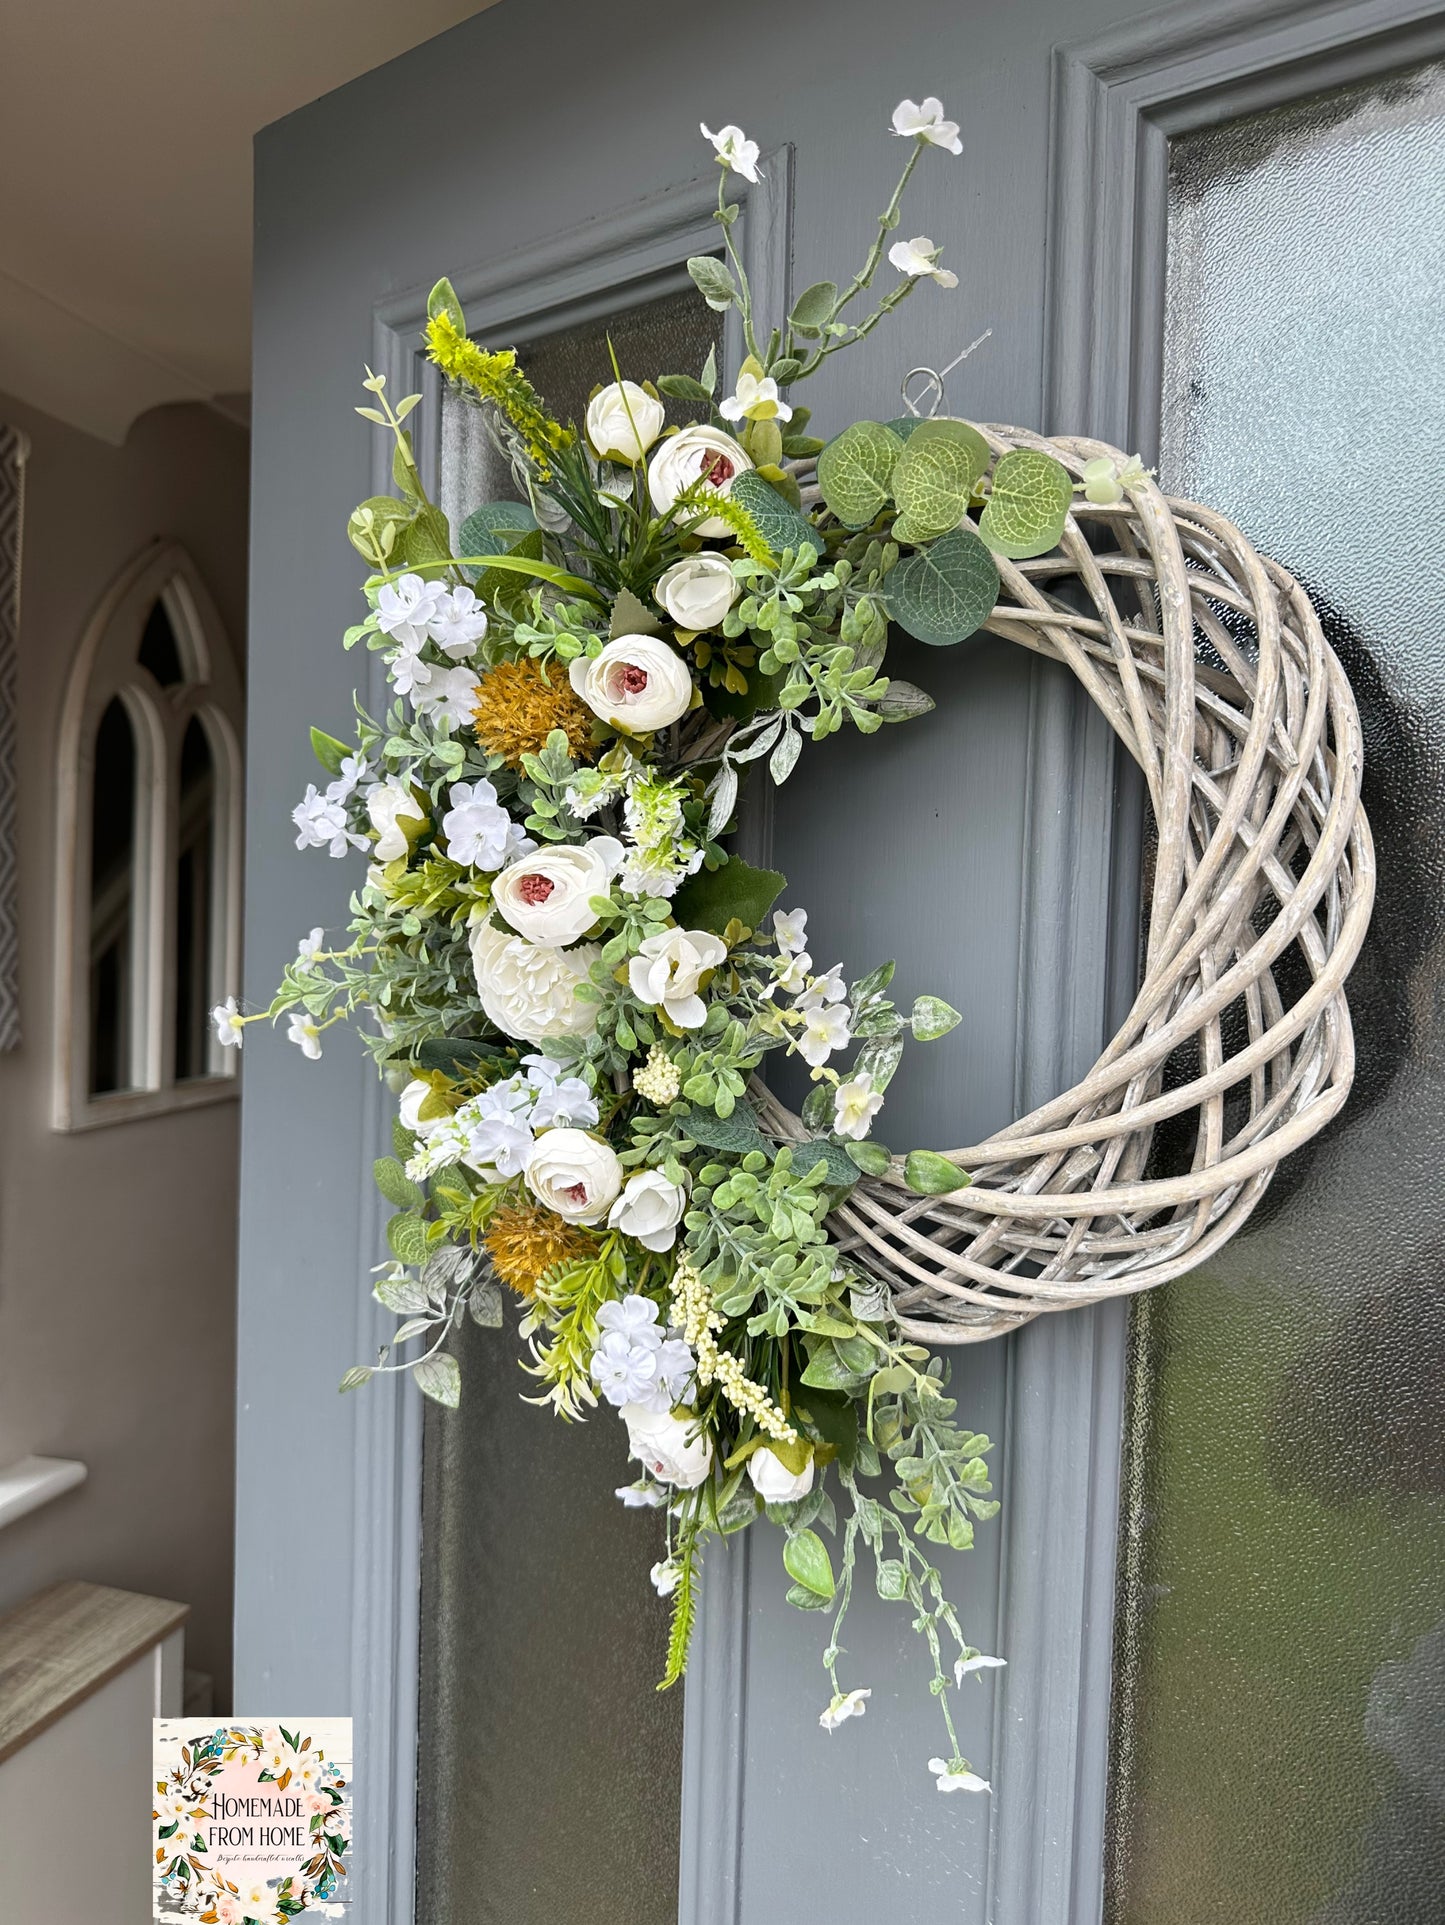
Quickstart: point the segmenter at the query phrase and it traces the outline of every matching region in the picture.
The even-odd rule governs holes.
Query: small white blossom
[[[288,1040],[300,1048],[307,1060],[318,1060],[322,1053],[319,1028],[305,1012],[292,1012],[289,1019]]]
[[[236,998],[231,996],[211,1010],[211,1018],[218,1040],[223,1047],[240,1048],[243,1040],[244,1020],[239,1013]]]
[[[700,131],[712,145],[720,162],[749,181],[755,183],[761,178],[757,164],[761,150],[757,143],[747,138],[740,127],[733,124],[726,124],[715,133],[707,128],[706,123],[700,123]]]
[[[670,1492],[645,1480],[634,1484],[617,1488],[614,1494],[627,1509],[659,1509],[670,1501]]]
[[[945,1761],[941,1757],[929,1760],[928,1768],[936,1775],[936,1788],[944,1794],[958,1791],[987,1793],[991,1791],[989,1782],[973,1773],[962,1760]]]
[[[806,992],[812,966],[812,959],[806,951],[789,952],[784,951],[772,962],[773,978],[762,991],[763,999],[771,999],[779,990],[795,996]]]
[[[388,660],[388,676],[397,694],[410,697],[415,707],[418,697],[430,686],[434,672],[433,665],[423,660],[420,651],[422,643],[406,646],[395,651]]]
[[[798,1043],[799,1054],[814,1068],[821,1067],[832,1053],[846,1046],[851,1039],[846,1009],[834,1004],[816,1006],[807,1010],[804,1028]]]
[[[495,786],[485,778],[473,784],[456,783],[448,791],[449,807],[441,822],[451,859],[464,865],[495,872],[515,856],[530,852],[535,846],[498,801]]]
[[[544,1055],[532,1054],[522,1058],[527,1074],[527,1082],[536,1095],[528,1122],[535,1132],[557,1126],[589,1128],[598,1124],[600,1112],[595,1098],[582,1078],[563,1076],[561,1066]]]
[[[819,1722],[821,1727],[830,1734],[842,1723],[852,1717],[863,1717],[866,1712],[866,1702],[871,1695],[871,1688],[854,1689],[846,1694],[835,1694],[829,1705],[820,1715]]]
[[[899,271],[913,278],[931,278],[944,289],[958,286],[957,274],[938,265],[941,252],[928,236],[917,236],[910,240],[896,242],[889,249],[889,261]]]
[[[959,123],[945,118],[942,103],[937,97],[928,96],[920,104],[906,98],[895,108],[892,119],[892,131],[895,135],[920,139],[956,155],[962,152]]]
[[[376,609],[377,627],[404,648],[419,649],[426,638],[429,626],[436,617],[439,605],[446,592],[443,583],[425,581],[421,576],[408,573],[395,582],[383,585],[378,594]]]
[[[297,957],[298,961],[311,961],[322,950],[325,938],[324,928],[317,926],[298,942]]]
[[[670,1596],[676,1589],[681,1579],[681,1567],[672,1559],[653,1564],[650,1572],[651,1580],[660,1598]]]
[[[435,614],[428,624],[428,633],[437,646],[454,661],[460,661],[473,654],[476,647],[487,635],[489,624],[485,608],[470,586],[458,585],[440,598]]]
[[[797,1008],[807,1011],[844,1000],[847,992],[841,976],[841,964],[835,964],[826,972],[812,981],[804,992],[797,999]]]
[[[859,1141],[868,1135],[872,1122],[884,1104],[883,1092],[873,1090],[871,1073],[864,1071],[837,1086],[834,1092],[834,1128],[837,1134]]]
[[[805,950],[807,942],[806,927],[808,913],[800,908],[787,912],[775,912],[773,916],[774,939],[781,952],[796,953]]]
[[[964,1677],[969,1674],[1004,1667],[1007,1660],[975,1652],[967,1658],[961,1657],[955,1662],[954,1671],[956,1684],[961,1685]]]
[[[658,1373],[657,1348],[645,1342],[634,1341],[626,1331],[608,1330],[602,1334],[591,1359],[590,1373],[607,1401],[619,1409],[628,1404],[646,1404],[650,1407]]]
[[[480,1174],[494,1173],[507,1179],[522,1175],[534,1146],[534,1137],[526,1113],[531,1103],[531,1092],[520,1078],[515,1077],[481,1092],[455,1113],[455,1122],[465,1135],[466,1147],[461,1160]]]
[[[735,392],[720,404],[719,411],[723,418],[730,421],[768,419],[791,420],[792,408],[781,399],[777,382],[773,377],[760,375],[745,366],[739,371]]]
[[[319,792],[314,784],[309,784],[303,801],[292,810],[292,819],[298,830],[296,848],[327,848],[330,855],[337,858],[344,856],[350,847],[362,848],[366,846],[365,838],[350,830],[342,802]]]
[[[479,683],[474,673],[466,667],[433,669],[425,686],[413,692],[413,704],[416,712],[457,727],[471,720],[475,712],[479,693]]]

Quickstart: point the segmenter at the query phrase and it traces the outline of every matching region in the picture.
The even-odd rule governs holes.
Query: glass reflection
[[[1137,1306],[1117,1690],[1111,1919],[1122,1925],[1270,1918],[1272,1925],[1408,1925],[1445,1916],[1445,1248],[1436,1201],[1445,1142],[1445,590],[1439,568],[1445,511],[1435,472],[1445,252],[1445,68],[1432,67],[1186,137],[1173,147],[1162,479],[1221,508],[1307,584],[1356,689],[1367,733],[1366,799],[1381,864],[1374,928],[1349,988],[1361,1061],[1355,1092],[1335,1128],[1285,1166],[1246,1231],[1210,1265]]]
[[[179,769],[178,829],[175,878],[176,912],[175,1074],[178,1081],[204,1076],[210,1069],[210,1026],[208,1016],[213,969],[212,944],[212,908],[216,798],[214,763],[204,726],[198,717],[191,717],[183,739]]]
[[[130,719],[119,697],[111,700],[101,717],[95,739],[91,804],[91,860],[88,957],[89,973],[89,1092],[102,1094],[132,1087],[131,1045],[133,976],[133,928],[135,901],[137,752]]]

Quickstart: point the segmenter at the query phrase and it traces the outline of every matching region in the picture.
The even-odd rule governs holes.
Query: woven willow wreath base
[[[949,1152],[972,1186],[943,1197],[917,1197],[898,1172],[862,1181],[830,1222],[839,1248],[891,1290],[905,1332],[936,1345],[974,1342],[1006,1333],[1037,1315],[1154,1287],[1196,1266],[1226,1242],[1253,1210],[1282,1158],[1312,1138],[1343,1106],[1355,1060],[1344,985],[1368,927],[1376,867],[1360,795],[1362,736],[1352,692],[1305,592],[1220,515],[1142,484],[1116,506],[1079,505],[1057,550],[1035,561],[999,561],[1002,594],[985,630],[1063,662],[1079,679],[1143,772],[1157,830],[1144,979],[1127,1019],[1083,1082],[978,1145]],[[1088,459],[1119,452],[1087,439],[1044,440],[1013,428],[984,430],[993,448],[1043,447],[1079,476]],[[1157,1125],[1185,1144],[1178,1174],[1150,1167]],[[809,1135],[793,1114],[764,1094],[764,1124],[787,1141]]]

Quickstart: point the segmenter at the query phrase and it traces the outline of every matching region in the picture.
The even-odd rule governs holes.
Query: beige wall
[[[180,1599],[193,1606],[186,1660],[228,1688],[231,1624],[237,1113],[235,1102],[68,1135],[51,1130],[55,742],[65,679],[89,615],[114,576],[156,536],[182,542],[211,590],[238,655],[244,646],[248,436],[199,404],[168,405],[141,417],[118,449],[0,395],[0,416],[29,434],[19,682],[19,817],[22,1047],[0,1057],[0,1467],[29,1452],[82,1459],[91,1471],[86,1485],[0,1532],[0,1611],[59,1578],[84,1578]]]

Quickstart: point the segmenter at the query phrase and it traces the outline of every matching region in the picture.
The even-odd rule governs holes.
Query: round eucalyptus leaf
[[[958,526],[968,509],[975,485],[988,466],[989,449],[981,434],[967,423],[949,420],[919,422],[897,459],[892,476],[893,494],[912,540],[930,540]]]
[[[999,583],[995,561],[971,524],[954,530],[901,561],[887,577],[887,603],[890,615],[909,635],[936,647],[956,644],[975,632],[989,616],[997,599]]]
[[[1067,470],[1056,458],[1038,449],[1015,449],[1001,456],[992,479],[990,496],[979,522],[980,533],[990,548],[1014,560],[1045,554],[1059,544],[1073,499],[1073,485]]]
[[[850,426],[826,445],[818,459],[817,479],[825,506],[848,528],[862,528],[870,524],[891,498],[891,475],[905,444],[890,428],[872,421],[861,421]]]

